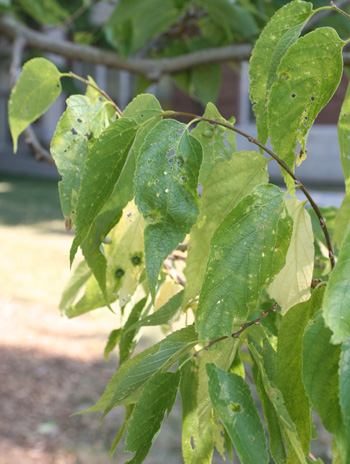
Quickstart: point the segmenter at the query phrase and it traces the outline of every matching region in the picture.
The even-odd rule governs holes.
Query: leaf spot
[[[238,413],[242,412],[242,408],[240,404],[235,403],[231,401],[230,404],[231,410],[234,412]]]
[[[116,278],[120,279],[125,273],[123,269],[120,268],[116,270],[115,274]]]

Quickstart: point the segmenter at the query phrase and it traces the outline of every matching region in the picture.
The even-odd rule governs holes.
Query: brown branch
[[[250,142],[260,147],[264,151],[277,161],[278,164],[293,178],[295,185],[299,187],[310,203],[318,218],[325,237],[332,269],[335,267],[335,263],[333,247],[327,227],[326,223],[318,206],[315,202],[307,189],[284,161],[277,156],[274,152],[251,136],[231,125],[231,124],[204,117],[189,113],[176,111],[170,114],[187,117],[204,121],[214,124],[220,125],[239,134],[244,137]]]
[[[175,283],[183,286],[184,287],[186,286],[186,282],[182,279],[180,275],[176,273],[176,272],[170,263],[166,260],[164,260],[163,263],[164,266],[167,274],[170,278],[174,280]]]
[[[270,313],[278,311],[277,310],[277,302],[275,305],[268,309],[263,311],[260,317],[249,322],[242,324],[240,329],[236,332],[233,333],[229,336],[226,335],[210,341],[203,349],[197,352],[196,352],[194,356],[198,356],[199,352],[203,350],[207,351],[210,347],[219,342],[226,339],[231,338],[231,337],[236,339],[237,338],[242,334],[242,332],[253,325],[259,325],[263,319],[267,317]]]
[[[26,143],[32,150],[34,153],[36,161],[45,161],[52,165],[56,165],[50,153],[42,146],[35,133],[31,126],[28,126],[24,131],[24,138]],[[10,68],[10,77],[11,87],[14,86],[21,72],[21,63],[23,51],[26,45],[26,43],[23,37],[18,36],[13,43],[12,54],[12,58]]]
[[[53,38],[44,33],[35,31],[21,23],[9,15],[5,15],[0,18],[0,32],[5,34],[14,39],[20,35],[24,38],[27,46],[51,53],[70,58],[132,72],[146,76],[150,81],[157,81],[164,74],[173,74],[202,65],[206,65],[219,62],[248,60],[252,50],[252,46],[247,44],[206,49],[175,57],[158,59],[136,58],[123,59],[119,57],[117,53],[106,50],[96,47],[72,42],[62,39]]]

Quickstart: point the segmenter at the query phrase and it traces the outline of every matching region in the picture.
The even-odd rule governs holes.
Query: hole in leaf
[[[296,96],[296,94],[294,92],[291,96],[291,98],[295,98]]]
[[[73,135],[77,135],[78,134],[76,130],[73,128],[72,127],[71,132]]]
[[[85,133],[84,135],[87,140],[90,140],[92,138],[92,134],[90,133]]]
[[[237,412],[238,413],[242,412],[242,408],[240,404],[235,403],[231,401],[230,404],[231,409],[233,412]]]
[[[140,114],[140,117],[143,118],[144,116],[144,114]]]
[[[115,274],[116,278],[120,279],[125,273],[123,269],[120,268],[116,270]]]
[[[174,160],[174,158],[170,158],[169,161],[169,163],[172,163]]]
[[[28,111],[29,109],[28,105],[27,107],[26,105],[25,110]]]
[[[174,149],[170,149],[168,153],[165,155],[169,158],[172,157],[175,153]]]
[[[168,193],[169,191],[168,187],[166,190],[165,188],[165,193]]]
[[[312,96],[311,99],[312,102],[316,99]]]
[[[103,98],[101,97],[100,97],[97,99],[101,102],[103,102]]]
[[[81,123],[82,121],[82,119],[78,118],[77,117],[77,122]]]

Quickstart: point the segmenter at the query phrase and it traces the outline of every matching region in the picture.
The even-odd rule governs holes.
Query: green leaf
[[[69,11],[65,9],[55,0],[45,0],[44,2],[41,0],[19,0],[21,8],[36,21],[42,24],[56,24],[61,22],[68,18],[69,14]]]
[[[185,464],[210,464],[212,460],[213,449],[214,443],[213,430],[211,418],[203,423],[200,431],[200,424],[199,411],[201,406],[199,402],[198,394],[202,385],[200,381],[199,373],[197,363],[195,359],[191,359],[185,364],[181,370],[181,376],[180,389],[182,408],[182,451]],[[205,375],[206,391],[207,389],[207,376]]]
[[[181,291],[172,297],[160,308],[153,313],[154,314],[144,316],[137,322],[128,327],[127,330],[125,326],[125,333],[131,330],[135,330],[145,326],[157,326],[165,324],[170,324],[179,315],[181,308],[181,304],[183,297],[184,292]]]
[[[88,236],[83,243],[82,247],[85,256],[92,253],[99,256],[103,267],[105,267],[104,259],[99,250],[100,244],[114,226],[119,220],[123,209],[132,199],[134,195],[133,190],[133,180],[137,157],[140,149],[149,130],[159,121],[153,119],[162,112],[159,102],[153,95],[138,95],[125,109],[123,114],[125,118],[129,116],[141,124],[136,134],[134,141],[113,191],[112,195],[105,204],[93,223],[89,232]]]
[[[128,330],[130,328],[138,321],[147,301],[147,297],[144,297],[134,306],[122,330],[119,346],[120,357],[119,364],[120,365],[128,359],[132,353],[132,349],[134,338],[138,329]]]
[[[271,185],[260,185],[254,189],[252,193],[243,198],[231,212],[224,219],[214,233],[210,245],[210,252],[196,316],[196,329],[201,340],[209,340],[225,335],[230,335],[236,325],[246,321],[250,305],[256,303],[263,288],[279,271],[283,267],[290,240],[292,229],[292,221],[285,206],[284,195],[278,187]]]
[[[305,455],[309,455],[309,451],[311,436],[311,427],[310,404],[306,394],[302,379],[302,345],[304,330],[310,318],[321,308],[324,291],[324,286],[313,291],[311,298],[308,301],[302,302],[292,307],[282,319],[279,331],[277,345],[277,363],[275,381],[276,385],[282,393],[286,408],[290,416],[296,427],[303,449]],[[288,459],[292,461],[290,455]]]
[[[59,172],[63,177],[62,181],[59,183],[59,187],[62,211],[69,223],[74,222],[75,211],[83,170],[89,147],[100,134],[109,124],[108,118],[102,103],[91,104],[88,97],[80,95],[74,95],[67,99],[67,108],[61,117],[52,140],[50,150]]]
[[[207,105],[210,102],[216,102],[220,91],[221,85],[221,80],[222,76],[221,65],[217,64],[213,64],[208,66],[198,66],[193,69],[191,73],[190,91],[203,105]]]
[[[131,404],[132,405],[127,405],[125,408],[125,415],[123,423],[118,432],[111,446],[111,448],[109,452],[109,457],[112,458],[120,442],[127,430],[133,410],[135,405]]]
[[[304,333],[303,346],[303,381],[306,392],[315,410],[320,417],[324,426],[330,433],[334,435],[340,454],[344,459],[347,447],[347,440],[344,428],[343,418],[339,402],[339,361],[341,350],[341,345],[331,345],[331,330],[324,325],[324,321],[322,317],[322,311],[319,311],[309,322]]]
[[[261,379],[261,385],[263,386],[266,395],[275,410],[279,423],[281,429],[286,443],[287,449],[290,453],[292,451],[297,460],[289,464],[301,463],[305,464],[305,458],[299,436],[297,432],[296,427],[289,414],[285,406],[283,395],[268,376],[264,366],[264,360],[257,350],[253,343],[249,343],[249,349],[257,366]]]
[[[350,87],[349,85],[347,91],[341,110],[338,125],[338,133],[340,153],[340,158],[344,175],[346,194],[336,218],[335,227],[334,240],[340,249],[343,240],[347,234],[350,227],[350,138],[349,140],[350,132],[349,128],[350,118]]]
[[[267,159],[262,155],[256,152],[242,151],[234,154],[232,160],[220,162],[213,167],[203,186],[200,215],[195,225],[191,230],[185,272],[187,283],[183,303],[183,307],[198,294],[201,288],[205,272],[206,265],[210,250],[210,241],[216,228],[218,227],[229,211],[231,211],[241,199],[251,192],[254,187],[268,182]]]
[[[93,222],[111,196],[127,161],[129,152],[135,137],[138,126],[135,120],[128,118],[123,118],[112,123],[101,135],[89,152],[86,160],[80,187],[76,209],[76,235],[71,248],[71,254],[70,259],[72,263],[78,247],[86,237],[90,229]]]
[[[61,90],[60,73],[54,64],[43,58],[34,58],[26,63],[23,67],[23,70],[17,82],[11,92],[11,96],[9,102],[9,123],[14,146],[14,152],[17,153],[17,141],[18,137],[26,127],[41,116],[50,106],[60,94]]]
[[[274,406],[265,390],[261,374],[256,365],[254,363],[252,371],[257,391],[263,407],[264,415],[267,426],[269,437],[269,443],[271,455],[276,463],[282,464],[286,464],[286,454],[285,447],[279,422],[278,415]]]
[[[345,342],[350,335],[350,230],[344,239],[336,266],[332,272],[329,279],[325,294],[323,308],[323,315],[326,325],[331,329],[333,333],[331,341],[335,344]]]
[[[227,431],[230,437],[242,464],[268,463],[269,459],[267,448],[267,442],[262,425],[249,388],[241,376],[223,371],[214,364],[207,364],[207,370],[209,381],[209,393],[212,403]]]
[[[151,38],[168,29],[178,18],[178,12],[172,0],[145,0],[141,3],[137,0],[124,0],[119,3],[114,11],[110,16],[105,27],[107,34],[107,38],[114,47],[119,48],[122,46],[123,39],[128,39],[128,45],[123,51],[127,54],[133,53],[140,49]],[[126,24],[130,26],[126,29],[121,27]],[[128,31],[129,37],[124,37]],[[153,12],[157,12],[156,16]]]
[[[155,96],[150,94],[142,94],[138,95],[128,104],[123,113],[123,117],[129,117],[134,119],[140,124],[144,123],[144,122],[153,118],[157,115],[164,113],[162,109],[159,102]]]
[[[109,361],[109,355],[115,348],[120,338],[121,333],[121,329],[120,328],[111,331],[106,345],[104,351],[104,357],[107,364]]]
[[[91,275],[91,271],[88,267],[86,261],[81,261],[74,271],[66,285],[62,294],[61,299],[59,305],[59,309],[68,317],[67,311],[75,299],[78,293],[81,288],[87,281]]]
[[[128,404],[135,403],[138,399],[142,391],[145,384],[155,375],[159,372],[164,372],[174,365],[177,361],[194,347],[199,341],[192,325],[171,334],[160,342],[145,350],[133,358],[129,359],[121,365],[109,382],[104,393],[98,402],[92,407],[84,412],[91,412],[105,410],[104,416],[114,407],[121,404]]]
[[[135,173],[135,201],[146,220],[145,237],[146,270],[151,294],[154,300],[158,276],[164,259],[182,242],[192,226],[196,221],[199,210],[199,201],[197,193],[198,176],[202,158],[202,151],[199,142],[189,134],[186,126],[174,120],[162,120],[149,132],[141,149]]]
[[[104,292],[102,291],[100,282],[97,283],[96,272],[99,272],[103,279],[105,279],[107,301],[112,304],[119,297],[119,307],[124,307],[136,290],[142,272],[145,266],[143,240],[144,221],[142,216],[138,211],[134,203],[131,201],[123,211],[122,218],[109,235],[109,244],[104,245],[104,249],[103,253],[99,250],[95,253],[87,255],[87,259],[94,258],[101,259],[102,262],[97,262],[95,267],[88,261],[89,266],[93,268],[95,272],[88,282],[85,293],[75,306],[70,308],[67,313],[71,317],[79,315],[105,305],[106,303]]]
[[[249,73],[250,77],[250,96],[257,124],[258,140],[262,143],[266,143],[268,137],[267,120],[267,106],[270,90],[277,77],[276,72],[281,60],[286,53],[291,44],[295,42],[299,36],[305,24],[312,15],[312,6],[311,2],[292,1],[278,10],[271,19],[260,35],[255,44],[250,61]]]
[[[251,36],[258,32],[256,23],[250,12],[245,9],[241,6],[233,3],[227,0],[200,0],[198,3],[204,6],[208,11],[209,15],[213,22],[218,24],[225,32],[228,39],[232,41],[233,35],[241,40]]]
[[[293,230],[289,248],[287,253],[285,265],[275,278],[269,288],[269,295],[281,306],[283,314],[296,303],[308,300],[310,293],[311,283],[313,274],[314,256],[314,239],[310,216],[305,208],[305,202],[294,199],[286,199],[286,205],[293,220]]]
[[[344,420],[346,440],[347,446],[346,454],[346,458],[343,462],[349,462],[350,458],[350,340],[349,340],[342,344],[339,367],[339,396],[340,404]]]
[[[141,395],[133,411],[129,426],[126,442],[125,451],[135,452],[136,453],[132,459],[127,461],[127,463],[134,464],[141,464],[146,457],[152,445],[161,426],[165,413],[169,416],[176,399],[177,391],[180,378],[179,371],[173,373],[169,372],[159,373],[152,378],[146,386]]]
[[[331,28],[320,28],[312,32],[308,33],[291,46],[278,67],[278,79],[272,86],[269,98],[268,109],[268,128],[270,137],[274,150],[278,155],[290,168],[294,169],[296,143],[300,142],[302,151],[304,152],[308,133],[317,115],[328,102],[337,88],[341,78],[343,67],[343,63],[341,54],[344,43],[339,37],[335,30]],[[288,176],[288,183],[293,182]]]
[[[198,181],[204,186],[207,178],[212,168],[219,162],[226,160],[230,160],[236,150],[236,141],[234,131],[225,129],[221,126],[212,124],[208,122],[200,121],[190,134],[198,139],[202,146],[203,150],[203,160]],[[203,117],[213,119],[221,122],[228,123],[221,115],[213,103],[208,103],[205,110]]]

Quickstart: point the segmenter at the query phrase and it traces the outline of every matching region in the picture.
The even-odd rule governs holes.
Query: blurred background
[[[123,109],[137,93],[146,92],[154,94],[164,108],[202,114],[208,101],[216,102],[219,111],[227,120],[234,114],[238,127],[251,135],[256,135],[249,94],[248,62],[252,46],[267,21],[277,9],[288,2],[276,1],[185,0],[103,1],[75,0],[68,1],[0,0],[0,315],[0,464],[93,464],[110,462],[107,453],[123,417],[123,411],[114,410],[98,429],[99,416],[95,414],[70,417],[72,413],[89,407],[98,399],[117,366],[117,356],[112,356],[108,365],[103,358],[103,349],[109,333],[115,326],[115,317],[106,309],[92,312],[78,319],[68,320],[60,316],[58,308],[61,293],[70,274],[68,255],[73,233],[67,233],[60,208],[57,186],[60,177],[48,153],[50,141],[69,95],[85,92],[85,86],[63,78],[63,92],[45,115],[32,125],[37,149],[21,135],[18,154],[14,155],[7,119],[7,108],[11,87],[19,67],[32,57],[43,56],[53,61],[62,72],[70,70],[83,77],[91,76]],[[336,94],[317,119],[309,137],[307,158],[297,172],[303,182],[310,188],[318,205],[339,207],[345,194],[337,138],[337,122],[349,79],[344,75]],[[179,404],[173,411],[147,459],[146,463],[181,463],[181,412]],[[109,66],[63,52],[59,45],[68,41],[83,47],[98,47],[102,54],[111,52],[122,59],[122,65]],[[344,38],[350,34],[350,24],[341,17],[328,14],[315,19],[307,29],[332,24]],[[318,448],[312,451],[326,463],[330,462],[330,443],[328,435],[320,426]],[[154,64],[164,59],[172,60],[186,56],[186,64],[170,75]],[[143,63],[152,60],[147,72],[130,72],[127,63]],[[271,181],[283,185],[278,166],[269,162]],[[112,461],[121,463],[127,460],[120,447]],[[237,138],[238,149],[253,149],[246,140]],[[192,55],[201,52],[202,62],[195,66],[191,62]],[[15,47],[18,37],[25,37],[19,54]],[[160,335],[149,333],[145,337],[145,345]],[[58,43],[58,52],[50,51],[50,43]],[[329,3],[317,0],[315,8]],[[218,59],[205,58],[216,54]]]

